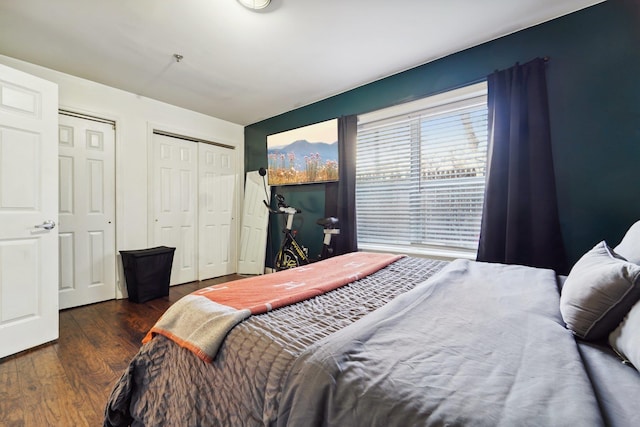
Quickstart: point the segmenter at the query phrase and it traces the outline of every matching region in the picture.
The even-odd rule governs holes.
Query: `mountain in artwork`
[[[329,143],[325,142],[310,142],[306,140],[297,140],[289,144],[283,146],[271,147],[268,148],[268,156],[284,154],[286,165],[289,165],[289,156],[293,155],[295,170],[303,170],[305,167],[305,158],[315,154],[319,155],[322,165],[328,161],[338,161],[338,142]]]

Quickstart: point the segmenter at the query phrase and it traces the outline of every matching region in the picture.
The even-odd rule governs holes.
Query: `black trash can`
[[[122,260],[129,300],[138,303],[169,295],[169,286],[172,264],[175,248],[162,246],[152,248],[139,250],[120,251]]]

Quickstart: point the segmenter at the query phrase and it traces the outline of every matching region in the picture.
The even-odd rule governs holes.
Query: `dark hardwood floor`
[[[138,304],[125,300],[114,300],[60,311],[60,338],[56,341],[0,360],[0,426],[23,427],[57,426],[62,427],[101,426],[103,411],[111,389],[141,345],[142,338],[166,309],[181,297],[200,288],[239,279],[236,274],[225,277],[170,287],[170,296]]]

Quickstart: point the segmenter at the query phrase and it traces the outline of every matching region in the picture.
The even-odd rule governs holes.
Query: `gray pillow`
[[[635,304],[624,319],[618,326],[609,336],[609,343],[618,354],[624,359],[630,362],[640,371],[640,302]]]
[[[616,253],[621,255],[629,261],[640,265],[640,220],[632,225],[626,233],[621,242],[613,249]]]
[[[564,321],[569,329],[577,336],[586,340],[596,340],[604,338],[615,329],[632,307],[640,298],[640,265],[629,262],[617,254],[603,241],[588,252],[573,266],[563,286],[560,301],[560,310]]]

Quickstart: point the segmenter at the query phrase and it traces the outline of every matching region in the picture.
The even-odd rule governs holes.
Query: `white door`
[[[197,280],[196,246],[197,168],[197,144],[191,141],[160,135],[154,133],[152,142],[153,150],[152,162],[153,186],[151,193],[153,200],[153,225],[152,246],[176,247],[174,255],[170,284],[174,285]]]
[[[263,177],[256,171],[246,173],[245,194],[242,219],[240,249],[238,265],[238,274],[260,274],[264,273],[268,221],[269,217],[269,212],[263,201],[269,201],[270,187],[263,181]]]
[[[199,280],[222,276],[235,273],[236,269],[235,248],[236,243],[235,210],[236,177],[235,170],[235,152],[231,149],[204,143],[198,143],[199,173],[198,225],[199,233]]]
[[[59,294],[61,309],[84,305],[115,298],[116,291],[115,276],[115,131],[113,123],[106,123],[60,114],[59,119],[59,240],[60,273]]]
[[[10,68],[0,64],[0,358],[58,338],[58,230],[53,226],[58,220],[58,197],[57,128],[58,88],[55,84]]]

